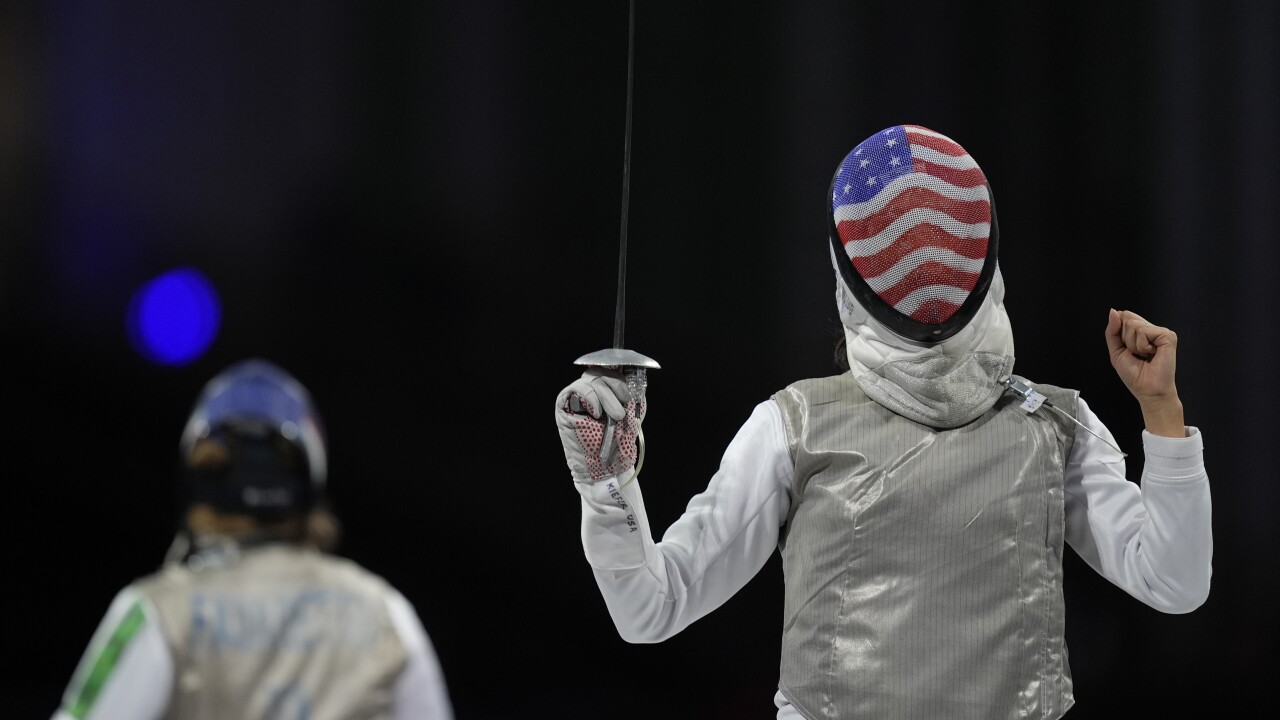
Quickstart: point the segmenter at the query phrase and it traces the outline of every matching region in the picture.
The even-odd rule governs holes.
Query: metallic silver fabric
[[[346,560],[290,545],[278,544],[244,550],[234,562],[198,571],[184,565],[171,565],[135,585],[156,609],[174,658],[175,683],[166,720],[223,720],[231,718],[307,717],[311,720],[389,719],[394,685],[407,662],[407,653],[393,626],[387,607],[385,582]]]
[[[934,429],[893,413],[867,397],[850,374],[800,382],[774,396],[782,410],[796,470],[791,509],[781,542],[786,588],[780,690],[808,718],[899,720],[989,720],[1061,717],[1074,701],[1065,645],[1061,569],[1064,523],[1063,476],[1074,433],[1068,422],[1049,412],[1025,413],[1010,393],[972,423],[950,430]],[[1037,384],[1056,405],[1075,411],[1075,392]]]
[[[996,382],[1009,374],[1013,367],[1014,357],[987,352],[969,352],[960,357],[936,356],[919,359],[893,361],[858,376],[858,384],[869,397],[898,414],[934,428],[953,428],[972,421],[983,414],[993,405],[1005,388]]]

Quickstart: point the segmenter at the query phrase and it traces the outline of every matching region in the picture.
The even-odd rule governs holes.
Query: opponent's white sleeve
[[[576,483],[582,499],[582,543],[612,618],[622,638],[635,643],[661,642],[721,605],[754,576],[777,548],[780,526],[786,521],[794,472],[778,406],[771,400],[759,404],[725,451],[720,466],[706,490],[692,498],[682,516],[664,534],[661,543],[653,541],[638,482],[626,482],[633,477],[630,472],[592,484]]]
[[[54,720],[157,720],[167,709],[173,684],[173,661],[159,624],[157,614],[148,601],[130,588],[125,588],[115,598],[95,633],[64,695],[62,704],[53,716]]]
[[[411,604],[398,592],[392,592],[387,600],[391,621],[408,654],[407,663],[393,690],[392,720],[452,720],[453,715],[445,681],[437,656],[427,634]]]
[[[1199,607],[1207,598],[1211,576],[1212,542],[1210,489],[1203,461],[1203,444],[1199,430],[1189,426],[1186,438],[1165,438],[1142,431],[1145,459],[1140,486],[1127,480],[1124,460],[1117,451],[1084,430],[1077,431],[1065,474],[1066,541],[1096,572],[1148,605],[1166,613],[1187,613]],[[1109,431],[1081,398],[1077,418],[1095,432],[1114,442]]]

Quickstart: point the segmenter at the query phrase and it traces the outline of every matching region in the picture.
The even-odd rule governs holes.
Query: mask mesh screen
[[[958,144],[943,135],[918,126],[902,125],[885,129],[859,144],[841,163],[833,188],[832,211],[841,243],[856,272],[879,297],[898,312],[923,324],[942,324],[956,312],[976,286],[987,255],[991,224],[991,203],[986,178],[969,154]]]

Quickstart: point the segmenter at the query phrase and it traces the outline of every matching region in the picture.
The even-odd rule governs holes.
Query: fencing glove
[[[619,475],[635,467],[638,454],[638,434],[647,408],[643,383],[631,383],[638,391],[634,396],[621,372],[593,367],[560,392],[556,401],[556,421],[568,467],[575,480],[581,482],[594,482]]]

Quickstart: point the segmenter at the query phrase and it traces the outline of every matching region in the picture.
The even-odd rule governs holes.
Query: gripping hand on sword
[[[620,476],[636,468],[640,452],[640,428],[647,409],[644,376],[640,374],[638,383],[635,372],[603,367],[590,367],[575,381],[562,390],[556,401],[556,421],[567,464],[575,480],[581,482],[596,482],[606,478]]]

